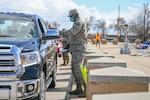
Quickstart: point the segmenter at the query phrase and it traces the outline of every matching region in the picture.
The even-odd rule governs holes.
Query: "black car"
[[[57,47],[55,41],[59,36],[59,34],[57,30],[51,29],[47,29],[47,28],[42,18],[37,15],[33,14],[15,13],[5,13],[1,12],[0,15],[0,93],[5,93],[2,95],[0,95],[0,99],[17,100],[21,99],[38,100],[46,100],[46,89],[49,88],[54,88],[56,84],[56,79],[57,59]]]

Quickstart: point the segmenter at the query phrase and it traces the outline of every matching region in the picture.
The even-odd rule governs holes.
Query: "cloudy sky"
[[[127,21],[132,19],[136,14],[138,10],[142,8],[144,3],[149,3],[150,1],[150,0],[0,0],[0,11],[3,12],[17,12],[32,13],[40,15],[43,19],[48,21],[51,22],[58,22],[60,25],[60,29],[65,28],[70,28],[72,24],[67,16],[70,9],[77,8],[83,20],[86,18],[89,18],[89,16],[94,16],[97,20],[99,19],[104,20],[108,23],[107,24],[113,23],[114,21],[118,16],[118,7],[120,4],[120,16],[125,18]]]

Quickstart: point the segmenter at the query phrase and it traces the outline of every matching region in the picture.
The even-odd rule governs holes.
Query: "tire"
[[[57,61],[55,60],[53,68],[54,66],[54,68],[51,75],[52,79],[52,81],[48,88],[55,88],[56,84],[56,79],[57,67]]]
[[[40,85],[41,89],[40,87],[40,92],[38,96],[39,97],[37,97],[32,100],[46,100],[46,92],[45,79],[45,75],[43,71],[42,71],[40,76],[41,86]]]

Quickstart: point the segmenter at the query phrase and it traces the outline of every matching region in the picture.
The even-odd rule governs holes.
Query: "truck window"
[[[41,32],[45,34],[47,30],[47,29],[43,20],[41,19],[38,20],[38,21],[41,31]]]

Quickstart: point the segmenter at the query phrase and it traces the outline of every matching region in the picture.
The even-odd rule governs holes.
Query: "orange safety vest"
[[[96,40],[100,40],[100,34],[96,34]]]

